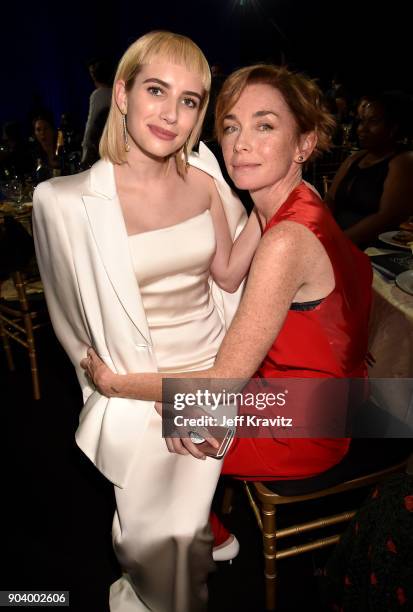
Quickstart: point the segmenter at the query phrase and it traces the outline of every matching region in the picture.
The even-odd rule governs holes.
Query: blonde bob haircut
[[[211,75],[208,63],[203,53],[192,40],[185,36],[165,31],[154,31],[144,35],[135,41],[126,51],[120,61],[115,76],[115,82],[124,79],[127,93],[132,89],[136,75],[140,72],[142,65],[161,60],[183,66],[189,71],[197,74],[201,78],[204,90],[197,121],[185,145],[179,150],[175,154],[178,173],[183,176],[186,170],[187,157],[199,139],[208,103],[211,83]],[[122,116],[115,99],[115,89],[113,89],[110,111],[100,142],[99,151],[102,158],[108,159],[115,164],[122,164],[126,162],[127,154],[125,147],[122,128]]]
[[[218,141],[222,140],[224,119],[239,99],[244,89],[251,84],[267,84],[278,90],[282,95],[296,122],[298,135],[314,131],[317,137],[317,144],[309,159],[314,158],[330,148],[335,127],[335,121],[333,117],[327,110],[323,102],[323,95],[317,84],[305,75],[292,72],[285,67],[262,64],[258,64],[237,70],[226,79],[217,98],[215,116],[215,131]]]

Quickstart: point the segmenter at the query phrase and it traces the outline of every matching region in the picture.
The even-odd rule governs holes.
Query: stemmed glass
[[[352,125],[350,124],[344,124],[342,125],[343,135],[343,146],[346,147],[350,146],[351,144],[350,140],[351,134]]]
[[[14,177],[2,182],[0,186],[0,189],[5,199],[16,204],[15,208],[19,213],[23,207],[24,195],[24,189],[22,181],[18,177]]]

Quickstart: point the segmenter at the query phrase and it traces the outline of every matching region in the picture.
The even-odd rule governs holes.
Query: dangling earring
[[[182,148],[182,158],[184,162],[186,167],[189,165],[188,162],[188,141],[186,141]]]
[[[129,152],[130,151],[130,147],[128,143],[128,135],[126,121],[126,113],[124,114],[122,114],[122,122],[123,136],[124,142],[125,152]]]

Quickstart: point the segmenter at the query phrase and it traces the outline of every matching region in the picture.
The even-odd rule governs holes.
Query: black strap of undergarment
[[[308,311],[313,310],[325,299],[323,298],[320,299],[311,301],[301,302],[303,303],[295,302],[291,303],[290,308],[290,310],[297,311]]]

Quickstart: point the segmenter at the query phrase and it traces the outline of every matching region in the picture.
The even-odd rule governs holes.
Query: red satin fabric
[[[371,302],[372,269],[368,257],[355,247],[339,228],[326,206],[320,198],[302,182],[291,194],[267,225],[265,232],[285,220],[302,224],[312,231],[322,244],[331,261],[335,276],[335,288],[315,309],[304,311],[289,310],[283,326],[255,376],[263,378],[319,378],[332,377],[336,378],[367,377],[367,371],[365,362],[368,337],[368,324]],[[293,439],[289,438],[253,439],[240,438],[234,441],[224,460],[222,473],[246,479],[261,480],[310,477],[324,471],[339,462],[348,451],[349,438]]]

